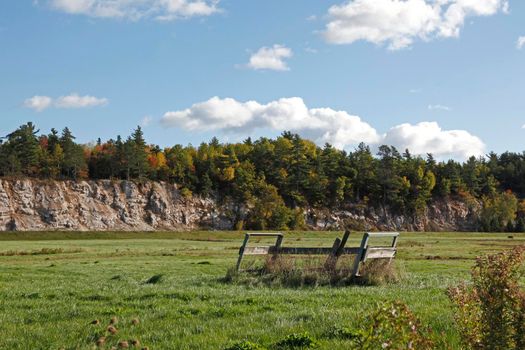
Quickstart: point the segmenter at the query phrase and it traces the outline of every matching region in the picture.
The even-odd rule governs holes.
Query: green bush
[[[517,247],[512,250],[496,254],[478,258],[472,272],[472,284],[463,283],[448,290],[448,294],[456,309],[455,316],[464,345],[470,349],[525,349],[525,289],[520,285],[519,281],[522,276],[522,265],[525,258],[525,247]]]
[[[356,331],[352,331],[348,329],[342,329],[335,334],[339,337],[346,339],[351,339],[353,346],[357,349],[375,350],[378,349],[411,349],[426,350],[434,349],[433,334],[431,330],[422,326],[420,322],[404,303],[398,302],[388,303],[380,304],[372,314],[362,322],[362,327]]]

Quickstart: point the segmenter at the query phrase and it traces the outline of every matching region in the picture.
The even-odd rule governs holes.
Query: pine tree
[[[86,160],[85,160],[83,147],[75,143],[75,138],[69,129],[67,127],[63,129],[62,134],[59,141],[60,146],[63,152],[62,170],[62,174],[68,178],[76,179],[79,176],[81,171],[86,169]]]

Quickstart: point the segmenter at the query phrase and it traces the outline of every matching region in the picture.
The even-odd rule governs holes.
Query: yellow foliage
[[[234,179],[235,175],[235,168],[231,167],[226,167],[228,168],[223,169],[221,175],[221,179],[224,181],[231,181]]]

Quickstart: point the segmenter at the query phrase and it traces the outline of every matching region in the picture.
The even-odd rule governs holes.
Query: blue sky
[[[329,142],[341,148],[352,149],[359,140],[372,144],[391,143],[400,148],[409,147],[416,153],[432,152],[443,158],[461,158],[490,151],[525,150],[525,38],[525,2],[516,0],[372,0],[334,1],[288,0],[284,1],[208,0],[19,0],[0,2],[0,133],[4,134],[27,121],[34,121],[45,133],[52,127],[70,126],[80,142],[128,135],[136,125],[143,123],[148,142],[164,145],[206,142],[215,134],[222,140],[238,141],[248,136],[277,135],[286,128],[298,132],[320,143]]]

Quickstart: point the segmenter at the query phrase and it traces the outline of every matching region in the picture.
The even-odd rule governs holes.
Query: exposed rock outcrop
[[[0,230],[186,230],[200,228],[230,229],[233,224],[216,206],[213,200],[196,197],[184,198],[175,184],[148,182],[141,184],[128,181],[45,181],[24,179],[22,180],[0,180]]]
[[[469,204],[457,199],[436,201],[430,204],[423,213],[417,216],[407,216],[394,214],[387,209],[348,204],[344,210],[331,211],[323,210],[309,210],[306,217],[308,226],[314,229],[343,229],[348,226],[355,230],[392,231],[475,231],[477,227],[480,204]]]
[[[138,230],[188,230],[201,228],[220,229],[232,229],[235,222],[227,215],[233,211],[226,205],[219,205],[212,199],[195,196],[190,198],[183,197],[177,185],[161,182],[136,183],[129,181],[49,181],[30,179],[9,180],[0,179],[0,231],[17,230],[121,230],[125,231]],[[353,229],[368,230],[463,231],[475,229],[479,207],[468,205],[458,200],[436,202],[429,205],[425,213],[417,217],[411,217],[392,214],[388,209],[377,209],[361,205],[348,204],[343,209],[334,211],[309,209],[305,211],[306,222],[310,229],[323,230],[344,228],[345,224],[349,224]]]

